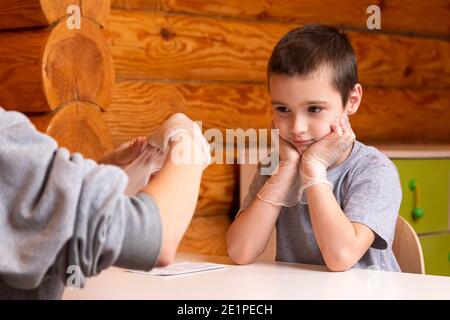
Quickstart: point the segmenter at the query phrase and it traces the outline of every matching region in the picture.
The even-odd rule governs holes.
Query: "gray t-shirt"
[[[78,153],[70,154],[67,149],[59,148],[53,139],[37,131],[25,116],[17,112],[6,112],[0,107],[0,299],[55,299],[60,298],[66,285],[84,284],[85,277],[93,276],[112,265],[127,268],[147,270],[154,266],[158,258],[161,244],[162,230],[158,207],[149,195],[142,193],[135,197],[127,197],[124,193],[127,182],[127,175],[118,167],[98,164],[91,160],[85,159]]]
[[[367,225],[375,234],[375,240],[369,249],[364,255],[353,267],[358,268],[368,268],[387,271],[401,271],[392,250],[392,243],[402,195],[401,186],[397,168],[388,158],[375,148],[356,141],[348,158],[342,163],[336,167],[327,171],[328,180],[333,184],[333,193],[341,208],[350,221]],[[326,265],[313,233],[308,205],[299,203],[292,208],[282,207],[279,217],[276,223],[277,237],[276,261]],[[248,208],[265,182],[270,176],[262,176],[258,170],[250,186],[249,191],[241,207],[240,211]]]

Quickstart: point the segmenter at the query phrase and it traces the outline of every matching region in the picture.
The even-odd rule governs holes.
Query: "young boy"
[[[342,271],[353,267],[395,271],[401,271],[391,249],[402,194],[398,173],[393,163],[376,149],[356,141],[347,116],[356,114],[362,98],[362,86],[358,84],[355,54],[346,36],[332,27],[320,25],[309,25],[288,32],[277,44],[268,63],[268,80],[273,108],[273,125],[280,133],[279,168],[270,176],[262,176],[258,169],[241,208],[227,235],[228,253],[237,264],[251,264],[265,249],[275,225],[277,232],[276,261],[325,265],[332,271]]]

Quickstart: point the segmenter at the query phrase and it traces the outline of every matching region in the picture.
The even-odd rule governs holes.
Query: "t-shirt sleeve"
[[[247,209],[255,199],[258,193],[270,176],[271,175],[262,175],[261,172],[261,166],[262,165],[258,164],[257,169],[254,175],[250,185],[247,193],[241,205],[240,206],[238,213],[237,212],[236,217],[243,211]]]
[[[85,277],[93,276],[112,265],[145,270],[152,268],[157,261],[161,244],[162,229],[158,208],[153,200],[149,195],[142,193],[135,197],[127,197],[124,193],[127,182],[127,175],[118,167],[106,165],[99,165],[95,162],[84,158],[78,153],[71,154],[67,149],[59,148],[53,139],[36,131],[27,118],[16,112],[6,112],[0,109],[0,273],[0,280],[13,287],[21,289],[32,289],[38,287],[46,274],[56,269],[61,278],[70,276],[66,272],[69,267],[80,269],[83,285]]]
[[[350,221],[363,224],[370,228],[375,234],[375,239],[371,247],[378,249],[385,249],[392,245],[393,238],[402,197],[402,191],[398,172],[395,166],[388,158],[383,160],[377,159],[365,159],[364,166],[357,169],[350,180],[348,187],[345,193],[343,204],[343,210]]]
[[[119,267],[144,270],[148,270],[154,267],[158,261],[162,238],[162,227],[159,209],[152,197],[148,194],[141,192],[135,197],[130,198],[125,196],[123,199],[124,203],[123,211],[125,215],[124,237],[122,243],[119,256],[114,264]]]

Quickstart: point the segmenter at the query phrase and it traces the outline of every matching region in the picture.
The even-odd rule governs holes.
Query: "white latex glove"
[[[325,184],[333,188],[332,184],[328,181],[326,172],[328,168],[334,165],[352,145],[356,137],[350,125],[348,116],[345,112],[341,117],[335,120],[331,125],[332,132],[307,148],[303,153],[301,161],[300,172],[300,187],[298,197],[301,203],[306,203],[307,201],[303,196],[304,190],[316,184]]]
[[[182,141],[182,144],[184,155],[190,153],[190,163],[197,163],[196,159],[202,162],[200,162],[205,169],[211,162],[210,148],[209,144],[204,137],[199,126],[185,115],[181,113],[176,113],[167,119],[158,129],[148,136],[147,140],[150,145],[158,148],[167,156],[170,141]],[[182,138],[190,135],[191,140]],[[199,157],[196,157],[196,153],[200,152]]]
[[[148,185],[151,175],[160,170],[165,158],[163,154],[159,149],[146,144],[141,154],[137,158],[124,168],[124,170],[128,176],[128,182],[125,194],[129,196],[134,196],[145,187]]]
[[[168,145],[170,140],[175,136],[183,132],[186,133],[191,133],[195,131],[200,129],[197,124],[190,119],[184,114],[180,113],[175,113],[162,123],[160,127],[150,134],[147,138],[148,143],[153,146],[158,148],[164,151],[168,149]]]
[[[134,139],[121,144],[117,147],[111,152],[103,156],[104,157],[97,162],[103,164],[110,164],[118,166],[122,168],[122,169],[129,164],[140,155],[144,148],[147,143],[146,137],[138,137]]]
[[[279,205],[289,207],[295,206],[298,202],[299,178],[299,169],[300,155],[292,144],[280,136],[279,143],[279,153],[280,159],[279,166],[272,176],[266,181],[264,185],[256,196],[263,201],[275,205]]]

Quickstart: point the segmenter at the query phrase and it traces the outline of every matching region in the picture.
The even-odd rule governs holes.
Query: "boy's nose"
[[[302,118],[304,117],[296,116],[293,121],[291,128],[292,133],[296,136],[298,136],[307,131],[308,125],[306,119]]]

